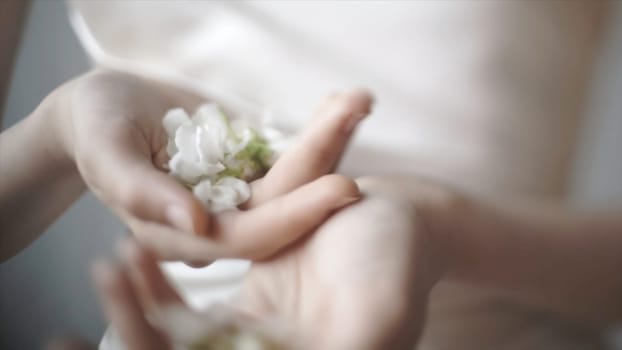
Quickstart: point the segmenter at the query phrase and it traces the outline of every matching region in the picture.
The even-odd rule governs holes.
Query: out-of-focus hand
[[[162,117],[168,109],[178,106],[191,110],[202,100],[199,96],[152,81],[119,72],[97,71],[79,78],[56,92],[56,117],[62,145],[68,157],[74,160],[85,182],[92,191],[127,222],[139,240],[162,258],[190,261],[206,265],[205,257],[241,256],[255,259],[268,256],[318,225],[335,210],[358,199],[359,193],[354,181],[338,175],[326,175],[335,168],[358,122],[369,113],[372,98],[364,91],[335,95],[329,98],[318,111],[312,123],[298,139],[297,143],[283,155],[265,177],[252,184],[253,196],[242,211],[233,210],[211,217],[189,191],[168,176],[161,166],[166,163],[166,134],[162,126]]]
[[[424,324],[428,292],[441,276],[446,262],[442,254],[439,230],[446,229],[435,220],[451,214],[454,196],[443,188],[423,182],[404,181],[404,187],[398,179],[359,179],[365,198],[343,209],[331,217],[314,232],[266,260],[254,262],[238,300],[234,306],[241,317],[250,317],[259,324],[286,325],[289,332],[288,342],[292,349],[412,349]],[[128,349],[170,349],[170,334],[148,321],[147,315],[174,305],[185,308],[179,296],[167,282],[150,254],[135,244],[127,244],[122,251],[126,262],[118,268],[106,264],[96,271],[95,277],[107,315],[118,330]]]
[[[411,178],[407,182],[395,179],[365,178],[357,181],[364,196],[362,200],[343,209],[330,218],[308,237],[269,260],[254,262],[245,282],[238,306],[259,319],[280,319],[295,327],[301,337],[301,344],[311,344],[313,349],[413,349],[424,323],[428,293],[442,274],[444,262],[438,238],[433,236],[442,228],[435,221],[450,212],[453,195],[444,188]]]

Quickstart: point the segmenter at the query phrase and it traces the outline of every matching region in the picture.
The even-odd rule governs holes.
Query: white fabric
[[[511,191],[551,196],[563,195],[589,65],[603,3],[590,2],[404,1],[264,1],[260,2],[194,1],[94,1],[72,2],[72,21],[83,44],[97,64],[152,75],[192,87],[212,97],[232,101],[261,115],[268,109],[277,124],[293,129],[301,128],[316,104],[330,92],[363,85],[372,89],[378,100],[371,117],[365,122],[341,170],[350,175],[407,172],[423,174],[480,191]],[[194,305],[202,306],[215,299],[229,297],[244,273],[247,263],[218,263],[206,270],[191,270],[176,263],[165,268]],[[461,337],[469,338],[471,348],[497,348],[489,343],[486,347],[472,335],[486,333],[486,324],[495,323],[498,331],[511,335],[517,319],[490,313],[471,325],[481,328]],[[526,348],[566,348],[563,342],[536,335]],[[457,302],[441,303],[432,309],[459,325],[459,319],[450,313]],[[442,342],[429,341],[429,348],[443,348]],[[465,299],[477,291],[458,292]],[[459,345],[462,338],[450,338]]]
[[[317,103],[329,92],[355,86],[368,86],[375,92],[378,102],[375,112],[362,129],[352,155],[345,160],[344,171],[355,174],[383,171],[415,171],[473,187],[499,188],[540,193],[561,194],[578,108],[581,102],[581,89],[592,38],[597,6],[579,2],[570,5],[558,2],[426,2],[422,1],[370,2],[343,2],[281,1],[249,2],[84,1],[74,4],[81,16],[74,16],[81,38],[98,64],[166,75],[192,82],[207,91],[238,97],[275,111],[279,123],[296,128],[301,127]]]

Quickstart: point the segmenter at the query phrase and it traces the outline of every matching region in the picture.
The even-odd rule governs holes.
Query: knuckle
[[[125,181],[117,187],[115,196],[115,200],[118,204],[120,206],[129,212],[140,217],[140,210],[142,206],[142,195],[139,187],[135,185],[132,181]]]

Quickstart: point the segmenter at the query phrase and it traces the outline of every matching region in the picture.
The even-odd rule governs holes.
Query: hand
[[[242,315],[250,315],[258,323],[282,322],[293,329],[290,339],[291,348],[332,349],[411,349],[416,342],[424,322],[428,292],[443,273],[444,260],[435,234],[445,228],[436,222],[437,215],[450,215],[455,196],[444,188],[422,182],[401,186],[396,180],[362,179],[358,181],[365,195],[364,199],[343,209],[329,219],[312,234],[266,261],[254,262],[236,306]],[[126,263],[119,267],[101,264],[95,275],[107,315],[119,331],[122,339],[129,349],[169,349],[173,336],[149,322],[145,316],[174,305],[184,309],[183,302],[163,276],[151,255],[135,243],[122,247]],[[409,196],[416,191],[417,197]]]
[[[364,196],[362,200],[343,209],[330,218],[312,234],[300,242],[268,260],[254,262],[243,287],[237,306],[260,320],[281,319],[295,327],[300,338],[300,344],[310,344],[313,349],[412,349],[418,338],[424,323],[428,293],[441,276],[445,262],[440,246],[445,223],[439,225],[436,220],[447,220],[457,197],[447,188],[411,178],[401,179],[362,178],[357,181]]]
[[[63,147],[68,157],[74,160],[84,180],[92,191],[128,223],[139,240],[148,246],[162,258],[193,261],[200,265],[208,263],[203,257],[241,256],[255,259],[268,256],[317,226],[334,210],[358,199],[358,190],[352,180],[336,175],[324,176],[335,168],[358,122],[369,113],[372,98],[365,92],[361,91],[331,96],[318,111],[313,123],[299,138],[298,142],[278,161],[265,177],[252,184],[253,196],[243,211],[226,212],[211,219],[193,195],[164,172],[160,165],[167,163],[165,148],[167,140],[161,121],[165,111],[178,105],[191,110],[201,101],[200,97],[184,91],[126,74],[114,72],[97,71],[78,79],[58,91],[56,113]]]

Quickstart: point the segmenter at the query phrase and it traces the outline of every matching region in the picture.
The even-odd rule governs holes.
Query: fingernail
[[[341,208],[360,200],[361,197],[343,197],[338,203],[337,208]]]
[[[167,222],[174,227],[180,230],[193,233],[194,231],[194,227],[192,218],[189,212],[182,207],[177,205],[172,205],[166,208],[165,214]]]

